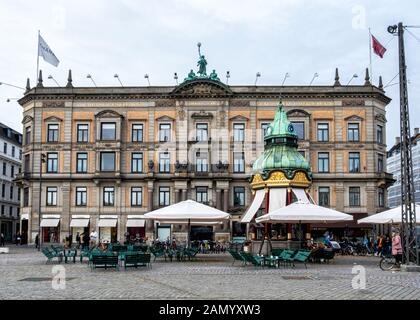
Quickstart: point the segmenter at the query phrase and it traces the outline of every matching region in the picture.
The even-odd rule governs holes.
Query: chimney
[[[395,140],[395,145],[401,144],[400,143],[401,141],[400,137],[396,137]]]

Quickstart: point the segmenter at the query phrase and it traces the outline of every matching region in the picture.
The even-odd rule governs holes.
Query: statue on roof
[[[196,75],[192,69],[191,70],[188,74],[187,78],[184,79],[184,81],[192,80],[196,78]]]
[[[197,67],[198,65],[199,69],[197,73],[201,76],[207,76],[206,72],[206,68],[207,62],[204,55],[201,55],[200,49],[201,45],[200,41],[197,45],[198,47],[199,56],[199,60],[197,63]]]
[[[215,71],[214,69],[211,74],[210,73],[209,77],[211,80],[220,81],[220,80],[216,72]]]

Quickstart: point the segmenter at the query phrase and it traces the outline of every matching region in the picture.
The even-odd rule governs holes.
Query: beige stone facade
[[[39,229],[39,200],[41,200],[41,216],[58,215],[60,219],[58,230],[60,241],[71,232],[71,216],[82,215],[89,217],[89,231],[99,230],[98,223],[105,215],[117,219],[113,240],[123,240],[129,215],[140,215],[164,205],[167,195],[170,203],[187,199],[196,199],[231,213],[237,222],[251,202],[252,196],[248,180],[253,162],[263,151],[263,126],[273,119],[280,92],[289,118],[300,130],[299,148],[311,163],[314,183],[310,192],[315,201],[319,202],[319,188],[328,187],[328,206],[360,217],[380,211],[387,204],[379,199],[392,179],[384,172],[386,155],[385,134],[386,118],[385,107],[390,101],[381,89],[369,84],[362,86],[228,86],[216,81],[198,79],[172,87],[116,87],[80,88],[69,85],[63,88],[39,87],[28,90],[22,99],[24,143],[23,152],[23,172],[20,178],[22,189],[22,213],[29,217],[28,239],[32,243]],[[232,238],[232,223],[214,227],[215,240],[228,240]],[[43,166],[41,198],[39,192],[39,173],[41,154],[54,154]],[[174,225],[171,231],[174,236],[185,237],[186,227]],[[145,236],[156,237],[153,222],[145,222]],[[319,154],[328,155],[328,168],[319,171]],[[113,188],[112,205],[104,205],[109,194],[105,194],[105,187]],[[78,170],[78,152],[86,155],[86,161],[82,170]],[[107,155],[114,159],[114,167],[106,172],[100,164],[108,164]],[[104,139],[107,124],[111,124],[111,139]],[[77,191],[86,190],[81,197],[83,205],[77,205]],[[165,156],[169,159],[169,172],[165,172]],[[359,160],[356,172],[350,172],[355,164]],[[378,161],[383,157],[382,171]],[[48,190],[57,190],[55,194],[48,194]],[[322,134],[318,128],[328,128]],[[142,191],[133,196],[133,190]],[[132,158],[141,157],[141,162]]]

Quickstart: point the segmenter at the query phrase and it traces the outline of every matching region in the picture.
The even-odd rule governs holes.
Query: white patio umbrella
[[[149,212],[144,215],[144,219],[152,219],[162,223],[177,224],[188,224],[188,246],[190,241],[190,224],[200,224],[204,225],[222,223],[229,220],[232,217],[227,213],[222,211],[192,200],[185,200],[172,205],[168,206]]]
[[[256,220],[257,223],[263,223],[267,222],[272,223],[278,222],[285,223],[325,223],[330,222],[351,221],[353,220],[353,216],[331,209],[309,203],[301,202],[298,201],[259,217]]]
[[[358,220],[358,224],[399,224],[403,221],[402,220],[401,206],[398,206],[398,207],[384,211],[381,212]],[[419,222],[420,216],[420,205],[416,203],[416,223],[420,225],[420,220]]]

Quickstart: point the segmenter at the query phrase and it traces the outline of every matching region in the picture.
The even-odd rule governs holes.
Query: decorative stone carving
[[[174,106],[174,102],[172,101],[157,101],[156,103],[156,107],[159,108],[173,108]]]
[[[233,100],[231,101],[230,101],[229,105],[232,107],[249,107],[249,101],[245,100]]]
[[[43,107],[46,108],[63,108],[65,107],[65,103],[64,102],[56,101],[46,101],[48,102],[43,102]]]
[[[153,172],[154,170],[154,162],[153,160],[149,160],[148,163],[148,167],[150,172]]]
[[[295,109],[291,110],[286,113],[288,117],[309,117],[311,116],[310,113],[309,113],[304,110],[300,109]]]
[[[219,119],[220,125],[221,127],[225,127],[226,126],[226,122],[227,112],[225,110],[221,110],[219,113]]]
[[[187,172],[188,170],[188,162],[185,162],[181,163],[177,160],[175,163],[175,168],[176,172]]]
[[[229,167],[229,163],[226,161],[222,163],[222,162],[220,159],[216,165],[217,170],[220,172],[227,172]]]
[[[191,117],[194,118],[213,118],[213,114],[209,112],[204,112],[206,111],[202,110],[201,111],[197,113],[198,112],[193,113]]]
[[[343,106],[364,106],[365,104],[364,100],[343,100]]]

